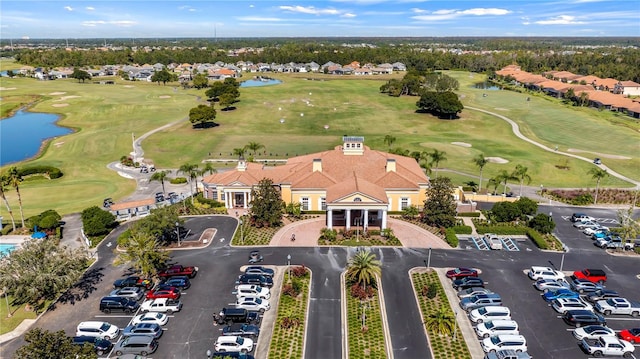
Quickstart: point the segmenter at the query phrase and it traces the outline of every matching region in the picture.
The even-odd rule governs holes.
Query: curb
[[[383,289],[382,282],[380,277],[376,276],[376,280],[378,281],[379,285],[378,289],[379,295],[380,308],[381,310],[382,324],[386,345],[387,359],[394,359],[392,344],[388,325],[386,308],[386,304],[384,300],[384,294]]]

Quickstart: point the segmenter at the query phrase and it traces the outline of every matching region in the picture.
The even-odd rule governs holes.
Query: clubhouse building
[[[332,150],[290,158],[282,166],[266,166],[260,163],[248,162],[241,158],[235,169],[205,177],[202,181],[205,198],[224,202],[227,209],[247,209],[252,201],[251,190],[262,179],[269,178],[278,189],[285,203],[300,203],[302,211],[325,211],[327,228],[343,227],[347,230],[354,227],[387,229],[387,217],[389,211],[400,211],[409,206],[414,205],[421,207],[425,200],[429,179],[416,161],[412,158],[370,149],[364,145],[364,137],[344,136],[342,145],[337,146]]]

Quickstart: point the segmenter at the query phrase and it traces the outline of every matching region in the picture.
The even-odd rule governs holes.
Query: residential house
[[[633,81],[620,81],[614,86],[613,93],[617,94],[621,94],[625,96],[640,96],[640,84]]]
[[[135,216],[139,217],[143,217],[149,215],[152,209],[156,209],[156,202],[155,198],[149,198],[145,199],[125,202],[115,203],[110,206],[109,211],[116,216],[117,220],[121,221],[130,219]]]

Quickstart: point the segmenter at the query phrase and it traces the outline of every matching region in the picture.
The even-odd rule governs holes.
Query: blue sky
[[[213,37],[215,32],[218,37],[317,37],[368,36],[383,37],[406,36],[640,36],[640,1],[634,0],[512,0],[508,1],[364,0],[303,1],[176,1],[172,0],[68,1],[1,0],[0,5],[0,38],[141,38],[174,37]]]

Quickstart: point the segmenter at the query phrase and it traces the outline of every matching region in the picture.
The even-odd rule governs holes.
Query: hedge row
[[[455,231],[451,228],[447,228],[445,232],[445,239],[448,244],[453,248],[457,248],[459,244],[459,241]]]
[[[548,249],[548,246],[546,241],[542,234],[532,229],[528,229],[527,234],[526,232],[527,237],[533,241],[540,249]]]
[[[472,234],[472,228],[471,226],[461,225],[457,225],[450,228],[457,234]]]
[[[460,212],[462,213],[457,213],[457,216],[460,217],[480,217],[481,213],[479,212]]]
[[[62,171],[58,168],[50,166],[35,166],[29,167],[19,169],[19,174],[24,177],[35,174],[47,174],[50,179],[54,179],[62,177],[63,175]]]

